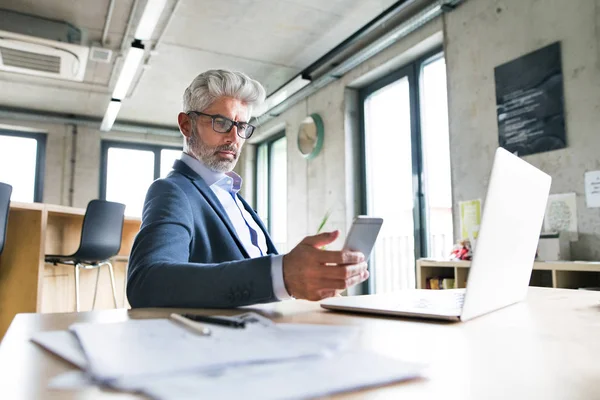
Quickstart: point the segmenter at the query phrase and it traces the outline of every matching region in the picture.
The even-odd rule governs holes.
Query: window
[[[372,278],[367,292],[379,293],[415,287],[415,259],[419,257],[448,258],[453,242],[452,205],[445,63],[443,54],[439,53],[415,62],[375,82],[361,91],[363,133],[362,137],[363,175],[363,210],[365,214],[384,218],[384,223],[371,259]]]
[[[452,199],[450,153],[449,148],[449,131],[445,59],[441,54],[428,60],[421,64],[420,101],[422,154],[423,158],[423,181],[426,218],[427,250],[424,256],[439,259],[448,259],[453,245]]]
[[[284,133],[281,133],[273,138],[260,144],[257,149],[256,180],[256,199],[257,211],[269,231],[273,241],[276,247],[279,252],[285,252],[287,244],[287,141]]]
[[[20,202],[43,202],[43,175],[45,159],[46,135],[35,133],[25,133],[13,131],[0,130],[0,181],[11,185],[13,189],[11,197],[11,201]]]
[[[103,141],[102,146],[102,158],[100,187],[100,197],[103,199],[122,203],[126,205],[125,215],[141,217],[147,189],[155,179],[164,177],[169,173],[175,159],[178,159],[182,151],[182,148],[148,145]]]

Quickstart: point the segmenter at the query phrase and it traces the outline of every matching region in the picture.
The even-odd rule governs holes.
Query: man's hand
[[[339,231],[335,231],[306,237],[291,251],[283,257],[283,276],[286,289],[289,294],[295,298],[315,301],[334,296],[345,289],[364,281],[370,277],[363,253],[344,250],[340,251],[326,251],[319,248],[336,240],[339,235]]]

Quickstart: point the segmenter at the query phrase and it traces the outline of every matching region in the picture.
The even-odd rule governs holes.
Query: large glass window
[[[170,171],[174,161],[180,156],[182,148],[114,142],[102,142],[101,199],[122,203],[126,205],[125,215],[140,217],[142,213],[144,201],[148,188],[152,182],[160,177],[165,177]]]
[[[257,211],[267,227],[274,243],[279,252],[285,252],[287,244],[287,140],[283,133],[281,133],[273,138],[258,145],[257,153],[256,184],[256,199]]]
[[[375,272],[373,278],[376,291],[383,292],[401,288],[414,287],[414,270],[409,266],[414,265],[414,196],[412,183],[413,169],[411,127],[411,104],[408,77],[404,76],[370,94],[364,101],[364,121],[366,138],[365,145],[366,179],[365,183],[367,215],[382,217],[384,221],[371,264]]]
[[[10,184],[13,188],[11,197],[11,201],[18,202],[42,202],[43,194],[43,175],[45,160],[45,148],[46,138],[45,134],[28,133],[0,130],[0,182]]]
[[[160,151],[160,177],[165,178],[172,169],[173,163],[174,165],[175,160],[179,159],[182,151],[181,149],[168,149],[162,148]]]
[[[421,89],[420,93],[421,113],[421,127],[425,205],[427,229],[427,257],[438,259],[448,259],[453,243],[452,201],[448,114],[445,58],[441,54],[424,62],[421,67]]]
[[[381,79],[361,91],[363,130],[364,183],[363,210],[367,215],[385,218],[371,261],[371,277],[368,292],[380,293],[415,287],[415,259],[421,257],[448,258],[453,239],[450,169],[445,65],[443,54],[419,60]]]

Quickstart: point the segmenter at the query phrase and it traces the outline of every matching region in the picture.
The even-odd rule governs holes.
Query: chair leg
[[[98,287],[100,272],[100,267],[97,268],[97,273],[95,285],[93,300],[92,309],[93,310],[95,309],[95,305],[97,296]]]
[[[80,264],[76,264],[75,267],[75,294],[76,308],[76,312],[80,312],[80,299],[79,295],[80,277]]]
[[[107,266],[108,266],[110,275],[112,292],[113,296],[114,304],[115,308],[118,308],[116,296],[115,281],[113,267],[111,263],[110,262],[106,262]]]

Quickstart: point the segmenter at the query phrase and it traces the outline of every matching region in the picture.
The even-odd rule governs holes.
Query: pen
[[[211,324],[226,326],[234,328],[245,328],[245,321],[238,321],[217,317],[204,316],[200,315],[188,314],[182,314],[182,316],[188,319],[199,322],[205,322]]]
[[[200,324],[182,316],[178,314],[172,313],[169,317],[177,321],[182,324],[192,329],[198,333],[203,336],[210,336],[212,332],[210,329]]]

